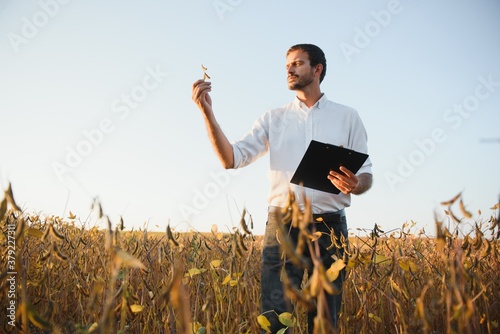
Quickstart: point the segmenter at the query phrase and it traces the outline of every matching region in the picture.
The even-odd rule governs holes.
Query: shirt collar
[[[321,109],[325,104],[327,100],[326,95],[325,93],[322,93],[322,95],[318,101],[310,108],[307,108],[307,107],[303,102],[299,100],[297,96],[295,96],[294,103],[299,109],[311,109],[317,107],[315,108]]]

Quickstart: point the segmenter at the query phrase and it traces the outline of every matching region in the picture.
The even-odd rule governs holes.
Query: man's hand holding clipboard
[[[362,153],[342,147],[312,140],[290,182],[298,185],[335,194],[343,193],[348,194],[354,192],[359,183],[359,178],[355,175],[368,158],[367,154]]]

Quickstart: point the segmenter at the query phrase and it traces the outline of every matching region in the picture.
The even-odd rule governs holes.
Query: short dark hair
[[[320,78],[320,83],[322,82],[325,76],[327,67],[325,54],[318,46],[311,44],[296,44],[287,51],[287,55],[294,51],[300,50],[305,52],[308,54],[311,66],[315,66],[319,64],[323,64],[323,69]]]

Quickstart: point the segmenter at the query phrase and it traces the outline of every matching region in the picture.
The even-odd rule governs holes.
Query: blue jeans
[[[276,238],[276,228],[277,224],[282,224],[281,219],[281,214],[276,212],[270,212],[268,216],[262,259],[261,288],[261,311],[267,317],[271,324],[271,332],[275,333],[279,330],[284,327],[279,321],[276,314],[280,314],[284,312],[292,312],[292,304],[284,297],[284,291],[282,282],[280,278],[281,270],[284,264],[286,273],[293,287],[299,289],[302,282],[305,269],[310,275],[312,272],[312,263],[306,268],[299,268],[291,262],[282,260],[282,252]],[[332,229],[339,240],[342,234],[347,241],[348,234],[346,217],[342,216],[341,221],[334,223],[316,223],[310,224],[310,228],[322,232],[322,237],[318,240],[320,251],[320,256],[325,269],[328,269],[335,260],[331,258],[331,254],[335,254],[339,258],[343,258],[344,252],[343,248],[334,248],[329,251],[327,249],[331,244],[330,234]],[[326,294],[327,304],[331,323],[336,329],[342,300],[342,292],[337,295],[332,295]],[[308,332],[313,334],[313,322],[316,315],[316,310],[308,311]],[[285,225],[286,231],[294,242],[296,241],[299,233],[298,228],[291,228],[290,225]],[[345,268],[336,280],[332,283],[340,292],[345,276]],[[310,255],[307,246],[302,254],[306,259],[310,260]]]

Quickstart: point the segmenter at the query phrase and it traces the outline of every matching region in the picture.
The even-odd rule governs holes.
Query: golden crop
[[[239,227],[228,233],[221,233],[214,228],[211,233],[180,233],[168,226],[164,233],[151,233],[146,230],[123,231],[123,221],[113,227],[99,205],[100,217],[108,221],[108,230],[91,228],[71,213],[69,217],[44,217],[23,213],[15,203],[10,186],[0,206],[1,250],[7,249],[8,230],[15,226],[15,260],[16,284],[16,320],[13,328],[5,315],[0,318],[0,332],[45,333],[256,333],[267,327],[266,314],[260,314],[260,296],[261,238],[252,234],[247,211],[243,212]],[[460,197],[460,210],[467,219],[471,213],[465,210],[460,195],[442,205],[447,205],[450,223],[437,222],[436,238],[430,238],[422,231],[416,235],[410,231],[415,225],[406,223],[397,232],[385,233],[376,225],[367,237],[351,236],[350,241],[332,239],[332,247],[346,247],[346,257],[337,260],[331,268],[324,268],[313,258],[315,268],[301,291],[293,290],[284,276],[285,291],[296,303],[295,312],[279,314],[279,319],[286,326],[295,328],[295,333],[306,333],[305,308],[312,306],[318,307],[317,327],[324,326],[324,333],[331,332],[323,322],[321,294],[335,292],[330,283],[342,268],[348,269],[344,288],[344,302],[339,325],[341,333],[498,333],[500,316],[500,271],[499,246],[500,228],[495,217],[476,222],[471,231],[464,235],[460,221],[450,208]],[[0,307],[6,310],[12,288],[7,281],[9,256],[6,250],[0,254]],[[301,249],[311,246],[317,235],[304,232],[300,249],[291,247],[285,235],[280,237],[286,257],[300,261]],[[307,227],[307,214],[292,210],[289,223]]]

